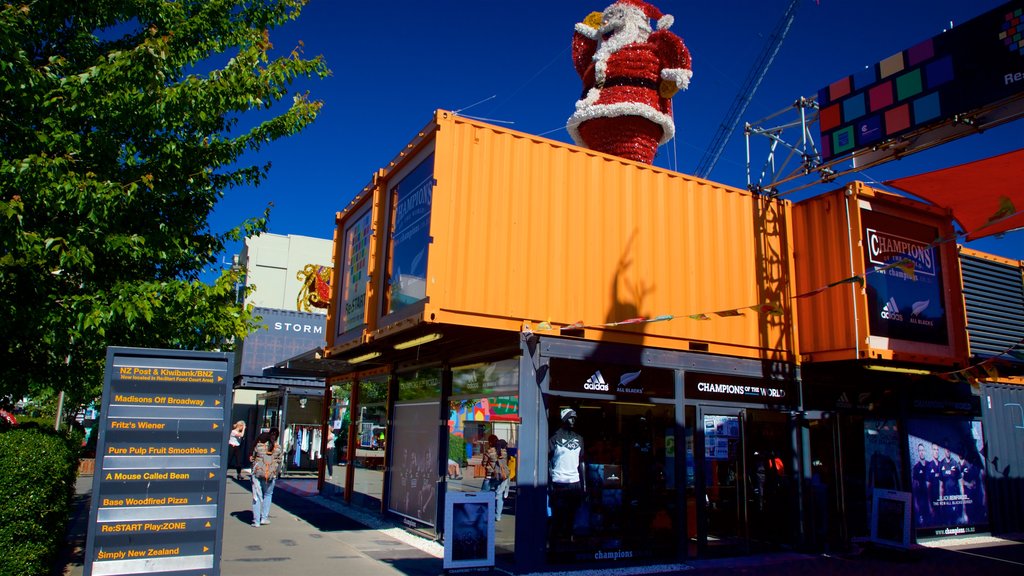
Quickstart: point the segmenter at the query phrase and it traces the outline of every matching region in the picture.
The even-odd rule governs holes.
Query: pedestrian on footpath
[[[280,472],[280,463],[283,459],[281,447],[271,433],[266,432],[259,435],[251,457],[252,463],[250,478],[252,486],[253,504],[253,516],[252,525],[256,527],[269,523],[269,512],[274,482]]]
[[[234,425],[229,434],[229,463],[235,467],[236,471],[236,480],[241,480],[242,469],[244,465],[243,458],[242,444],[244,440],[246,425],[244,421],[238,420]]]

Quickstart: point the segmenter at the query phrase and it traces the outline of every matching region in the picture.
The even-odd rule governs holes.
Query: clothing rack
[[[284,463],[286,470],[316,470],[318,466],[318,460],[325,455],[321,453],[322,433],[322,423],[292,423],[287,425],[282,441],[282,446],[285,453]]]

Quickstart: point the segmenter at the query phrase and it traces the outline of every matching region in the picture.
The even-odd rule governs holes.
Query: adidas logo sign
[[[890,297],[887,303],[883,307],[880,313],[880,315],[883,319],[901,321],[904,319],[894,298],[895,297]]]
[[[609,392],[609,387],[599,369],[584,383],[584,390],[601,391]]]

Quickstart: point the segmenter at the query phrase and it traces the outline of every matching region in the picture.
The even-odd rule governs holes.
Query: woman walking
[[[269,512],[274,481],[278,476],[282,459],[281,448],[274,437],[266,431],[257,437],[255,447],[252,454],[252,468],[250,478],[252,483],[253,505],[253,518],[252,525],[256,527],[269,523]]]

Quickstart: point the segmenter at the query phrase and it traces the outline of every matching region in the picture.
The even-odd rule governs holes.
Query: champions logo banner
[[[945,345],[949,343],[940,255],[940,248],[932,244],[938,236],[938,229],[921,222],[896,217],[876,210],[862,209],[861,214],[865,268],[873,273],[866,275],[870,335],[879,337],[926,344]],[[894,264],[902,261],[910,261],[908,266]]]
[[[868,260],[872,265],[885,266],[903,259],[910,259],[914,265],[914,273],[933,277],[937,275],[937,259],[936,248],[927,243],[894,235],[870,228],[865,228],[865,236]]]

